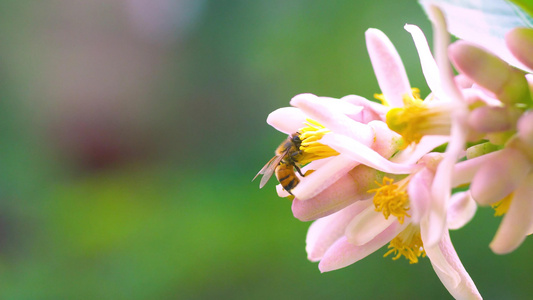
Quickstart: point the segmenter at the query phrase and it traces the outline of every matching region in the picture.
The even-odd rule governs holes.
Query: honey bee
[[[297,164],[297,159],[301,152],[300,148],[301,142],[298,131],[290,135],[286,140],[281,143],[275,151],[276,155],[269,161],[265,165],[257,174],[252,181],[259,175],[262,174],[262,178],[260,182],[260,188],[262,188],[268,181],[274,173],[284,189],[292,195],[291,190],[299,184],[300,180],[296,175],[295,170],[303,177],[304,176]]]

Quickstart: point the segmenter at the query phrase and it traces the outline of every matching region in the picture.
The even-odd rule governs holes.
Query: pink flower
[[[533,230],[533,164],[533,116],[530,110],[533,105],[532,90],[532,75],[511,66],[489,51],[469,42],[459,41],[449,47],[449,55],[456,68],[473,83],[464,94],[477,100],[477,107],[468,116],[470,126],[483,133],[488,142],[476,145],[467,150],[468,160],[455,165],[454,185],[471,182],[470,192],[474,200],[481,205],[492,205],[496,211],[496,215],[505,215],[490,246],[495,253],[504,254],[515,250]],[[533,59],[529,46],[533,45],[533,29],[516,28],[506,34],[506,44],[512,54],[527,67],[531,68]]]
[[[456,176],[453,185],[459,185],[471,181],[470,193],[475,201],[482,205],[493,205],[496,209],[496,215],[505,215],[490,246],[495,253],[502,254],[512,252],[523,242],[527,235],[533,233],[533,118],[533,113],[525,113],[518,122],[518,133],[509,141],[504,149],[479,156],[457,164],[455,168]]]
[[[431,190],[436,168],[442,158],[443,154],[429,154],[420,161],[423,167],[406,178],[395,183],[388,179],[376,190],[373,200],[359,201],[336,213],[315,221],[310,228],[306,239],[308,258],[312,261],[320,261],[319,269],[324,272],[342,268],[354,263],[372,253],[388,243],[391,250],[384,255],[395,254],[395,260],[403,256],[413,263],[418,262],[418,258],[427,254],[438,276],[452,295],[459,299],[481,299],[480,295],[471,279],[461,263],[452,245],[447,231],[442,235],[436,245],[427,247],[425,242],[429,236],[428,230]],[[473,216],[477,206],[467,193],[460,193],[453,196],[448,207],[448,227],[458,228],[467,223]]]
[[[300,179],[300,183],[291,191],[294,196],[293,209],[295,216],[303,220],[315,219],[343,208],[356,201],[370,197],[366,191],[374,185],[375,176],[379,171],[394,174],[406,174],[412,171],[414,164],[404,164],[392,162],[388,158],[398,151],[401,141],[399,135],[389,130],[385,123],[377,119],[381,113],[379,105],[357,96],[349,96],[338,99],[320,97],[310,94],[302,94],[294,97],[291,101],[293,107],[281,108],[268,115],[267,122],[275,128],[287,134],[299,132],[303,145],[310,141],[312,146],[301,148],[302,154],[298,161],[303,164],[310,162],[301,170],[305,174],[310,170],[314,171]],[[278,195],[285,197],[290,195],[278,185]],[[353,180],[354,176],[360,180]]]

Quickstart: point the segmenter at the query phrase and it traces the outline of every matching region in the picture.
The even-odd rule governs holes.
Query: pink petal
[[[455,82],[458,87],[462,89],[469,88],[471,88],[474,83],[472,80],[463,74],[459,74],[455,76]]]
[[[529,28],[514,28],[505,35],[505,40],[508,48],[511,52],[519,61],[527,66],[531,70],[533,70],[533,57],[531,54],[531,49],[533,49],[533,29]]]
[[[410,202],[410,208],[409,213],[410,213],[412,222],[417,224],[420,223],[421,218],[426,214],[429,208],[431,197],[431,191],[430,187],[433,180],[434,173],[427,169],[428,168],[424,168],[415,174],[412,178],[409,183],[408,189],[408,193]]]
[[[449,46],[449,55],[455,67],[461,72],[486,89],[496,94],[498,99],[505,103],[512,104],[529,96],[529,89],[523,72],[513,68],[496,56],[488,51],[468,42],[460,40]]]
[[[294,199],[292,205],[292,211],[295,217],[302,221],[306,221],[315,220],[333,213],[357,201],[371,198],[373,196],[367,192],[371,185],[373,185],[376,178],[377,171],[363,165],[359,165],[339,179],[336,182],[314,197],[306,200]]]
[[[360,96],[354,95],[349,95],[340,99],[355,105],[364,107],[357,119],[353,119],[359,122],[366,124],[373,120],[380,120],[384,122],[386,114],[390,108],[379,103],[372,101]]]
[[[490,247],[496,254],[505,254],[514,251],[524,240],[529,233],[529,229],[533,223],[533,173],[530,173],[517,189],[515,193],[508,211],[505,215],[491,244]]]
[[[450,141],[445,152],[445,156],[437,168],[432,187],[432,199],[429,212],[428,235],[425,243],[429,248],[435,245],[440,241],[440,237],[446,230],[446,219],[447,203],[450,196],[452,175],[455,163],[463,154],[468,130],[465,121],[468,114],[467,108],[461,93],[456,85],[452,70],[448,60],[447,51],[449,40],[449,35],[447,31],[443,13],[435,6],[431,6],[428,11],[434,27],[435,37],[435,53],[437,64],[439,68],[444,92],[455,107],[452,114],[452,123],[450,137]]]
[[[349,242],[355,245],[363,245],[369,242],[394,223],[398,223],[397,218],[391,215],[387,220],[381,212],[376,212],[372,202],[366,209],[353,218],[346,228],[345,234]],[[409,222],[407,220],[404,224]]]
[[[375,134],[375,138],[371,148],[383,157],[388,158],[392,157],[396,153],[398,152],[398,143],[403,139],[400,135],[393,131],[389,129],[388,125],[384,122],[379,120],[375,120],[368,123],[369,126],[374,130]]]
[[[520,14],[515,12],[518,9],[509,1],[488,2],[484,1],[471,1],[467,3],[460,1],[446,1],[424,0],[421,3],[427,12],[429,7],[437,5],[445,12],[446,18],[450,25],[448,31],[460,39],[467,40],[480,45],[491,48],[495,53],[509,63],[516,66],[526,68],[520,62],[516,60],[506,46],[500,32],[502,26],[513,27],[517,24],[525,24],[529,23]],[[491,24],[496,20],[501,21],[497,24]],[[525,21],[515,22],[519,18]],[[524,3],[529,3],[525,1],[517,1]],[[487,13],[493,15],[487,17]],[[507,15],[508,18],[502,17]],[[488,6],[495,5],[492,7]]]
[[[530,111],[526,111],[519,120],[517,125],[518,129],[518,134],[520,138],[520,139],[523,143],[527,144],[528,147],[533,148],[533,113]]]
[[[533,224],[531,224],[527,232],[527,235],[529,235],[533,234]]]
[[[500,155],[501,150],[493,152],[457,163],[454,167],[452,179],[452,187],[457,187],[471,182],[476,173],[478,172],[481,167],[490,162]]]
[[[381,171],[393,174],[406,174],[410,173],[418,167],[413,164],[406,165],[394,163],[385,158],[375,151],[373,150],[367,145],[346,136],[334,133],[331,133],[324,136],[321,140],[322,143],[329,146],[339,152],[353,160]]]
[[[392,107],[403,107],[403,95],[411,95],[411,89],[406,72],[400,57],[394,46],[385,34],[379,30],[371,28],[367,30],[365,34],[367,49],[369,53],[372,65],[378,81],[380,88],[388,103]]]
[[[412,144],[402,151],[394,156],[391,160],[392,162],[404,164],[414,164],[425,155],[430,152],[437,147],[449,141],[449,136],[432,136],[428,135],[423,137],[418,144]]]
[[[469,191],[463,192],[456,193],[452,195],[449,202],[449,206],[447,216],[447,227],[450,229],[458,229],[462,227],[472,219],[477,209],[477,205],[471,196]]]
[[[440,163],[437,168],[431,189],[431,197],[430,208],[428,214],[428,232],[429,234],[425,243],[430,247],[434,246],[440,240],[440,236],[446,231],[446,225],[447,203],[451,193],[451,184],[453,168],[457,158],[457,146],[454,150],[454,145],[452,141],[448,145],[444,158]]]
[[[479,170],[474,177],[471,184],[471,194],[475,201],[483,205],[491,204],[501,200],[510,193],[515,190],[531,168],[529,161],[521,152],[512,148],[505,148],[494,155],[492,160],[481,166]]]
[[[285,190],[281,184],[277,184],[279,185],[276,185],[276,191],[278,195],[278,197],[282,198],[289,197],[290,195],[290,193],[289,193]],[[299,177],[298,174],[297,176]]]
[[[323,218],[321,218],[312,223],[308,231],[306,239],[306,250],[308,255],[308,259],[312,261],[317,261],[321,259],[324,254],[333,243],[344,235],[345,228],[352,218],[363,210],[368,206],[368,201],[359,201],[343,209],[336,213]]]
[[[444,94],[441,96],[447,96],[449,100],[461,103],[462,102],[462,96],[457,88],[454,75],[448,57],[448,48],[450,40],[446,22],[442,11],[436,6],[431,6],[428,10],[429,15],[433,25],[435,50],[434,48],[435,58],[438,68],[441,81],[441,85]]]
[[[347,114],[331,105],[326,101],[310,94],[302,94],[294,97],[291,101],[291,105],[299,108],[312,119],[320,123],[333,132],[346,135],[364,143],[370,145],[374,137],[373,131],[368,125],[352,120]],[[346,102],[343,102],[347,105],[355,106]]]
[[[497,99],[496,99],[494,94],[481,87],[474,85],[474,87],[468,88],[463,88],[461,91],[466,103],[470,105],[478,104],[475,102],[481,102],[489,106],[497,107],[504,105]]]
[[[432,55],[426,39],[423,33],[420,28],[414,25],[407,24],[403,27],[411,34],[417,50],[420,60],[422,68],[423,73],[427,83],[432,92],[440,99],[443,95],[441,84],[439,70],[435,61]]]
[[[267,118],[267,123],[279,131],[287,134],[291,134],[296,132],[303,127],[306,120],[306,116],[300,109],[292,107],[284,107],[276,110],[269,114]]]
[[[305,166],[306,167],[301,168],[302,173],[304,174],[309,171],[312,170],[314,171],[319,169],[323,166],[329,163],[333,160],[335,159],[335,155],[334,157],[329,157],[313,161]],[[281,185],[282,184],[278,184],[276,187],[277,192],[279,197],[283,197],[282,198],[290,196],[290,194],[286,191],[284,189]],[[300,182],[307,180],[310,176],[310,175],[304,177],[300,176],[296,171],[295,175],[299,178]]]
[[[443,284],[454,298],[459,299],[482,299],[474,283],[462,264],[452,244],[448,233],[447,231],[443,234],[442,239],[438,245],[433,247],[425,247],[426,253],[429,258],[434,269]]]
[[[476,108],[469,114],[468,119],[468,123],[471,128],[476,131],[484,133],[489,133],[494,132],[511,130],[516,123],[518,116],[513,116],[511,113],[511,109],[507,107],[496,107],[483,106]],[[522,113],[519,110],[518,113]]]
[[[357,246],[352,244],[347,241],[346,236],[339,239],[327,250],[319,264],[319,268],[321,272],[326,272],[346,267],[364,258],[379,249],[390,241],[402,231],[405,227],[396,222],[391,225],[374,239],[365,245]]]
[[[314,172],[304,177],[296,187],[292,191],[293,195],[300,200],[306,200],[314,197],[334,183],[360,163],[357,162],[345,155],[341,154],[334,157],[326,164],[319,168]]]

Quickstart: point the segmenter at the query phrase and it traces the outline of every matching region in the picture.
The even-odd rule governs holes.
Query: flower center
[[[393,108],[386,114],[386,122],[390,129],[400,134],[404,138],[406,146],[412,143],[418,143],[424,135],[446,135],[450,133],[451,121],[450,114],[451,108],[448,103],[429,104],[421,99],[417,89],[413,89],[412,96],[407,94],[403,96],[404,107]]]
[[[512,201],[514,194],[515,193],[511,193],[505,197],[501,200],[491,205],[491,206],[495,211],[494,216],[501,216],[505,214],[508,210]]]
[[[403,256],[409,260],[410,264],[418,263],[418,259],[420,256],[425,257],[426,255],[421,237],[420,231],[419,227],[409,224],[399,235],[392,239],[388,247],[390,250],[383,256],[385,257],[393,253],[395,256],[391,259],[396,260]]]
[[[384,176],[382,184],[376,182],[380,188],[373,189],[368,191],[370,193],[375,193],[373,200],[375,207],[375,211],[382,212],[386,220],[391,215],[398,218],[399,223],[403,224],[405,217],[411,217],[407,212],[409,209],[409,200],[407,192],[407,180],[399,181],[403,184],[393,184],[393,179]]]
[[[298,132],[300,133],[299,137],[301,141],[300,150],[302,152],[300,157],[298,159],[298,163],[304,165],[312,161],[320,159],[338,155],[339,153],[328,146],[324,145],[319,142],[323,136],[331,131],[316,121],[307,118],[306,123],[303,123],[307,126],[302,128]]]

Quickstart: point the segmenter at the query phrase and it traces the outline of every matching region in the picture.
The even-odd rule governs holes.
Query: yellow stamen
[[[390,106],[385,97],[384,94],[380,94],[376,93],[373,95],[375,99],[379,100],[384,106]],[[412,94],[415,99],[420,99],[420,92],[418,88],[411,88]]]
[[[411,217],[407,212],[409,209],[409,200],[407,192],[407,185],[408,181],[403,181],[401,185],[393,184],[393,179],[384,176],[382,184],[375,182],[380,186],[378,188],[367,191],[370,193],[375,193],[373,200],[377,212],[382,212],[386,220],[391,215],[397,217],[400,224],[403,224],[405,217]]]
[[[505,214],[508,210],[512,201],[514,194],[515,193],[511,193],[505,197],[501,200],[491,205],[491,206],[495,211],[494,216],[501,216]]]
[[[307,118],[305,125],[307,125],[306,127],[302,128],[298,131],[300,133],[299,137],[301,141],[300,149],[302,153],[298,160],[300,164],[304,165],[312,161],[332,156],[338,155],[339,153],[328,146],[323,144],[319,143],[320,139],[326,134],[331,131],[325,127],[321,124],[316,121]]]
[[[390,129],[400,134],[404,138],[406,146],[412,143],[418,143],[423,136],[428,134],[441,135],[449,133],[450,123],[449,105],[445,105],[429,107],[426,102],[421,99],[417,89],[413,89],[412,95],[407,94],[403,96],[404,107],[393,108],[386,114],[386,122]]]
[[[380,101],[382,105],[386,106],[390,106],[386,100],[384,95],[383,94],[379,94],[375,93],[373,96],[374,96],[374,98]]]
[[[383,256],[385,257],[393,253],[395,256],[391,259],[396,260],[403,256],[409,260],[410,264],[418,263],[418,259],[420,256],[425,257],[426,255],[421,238],[420,230],[418,226],[411,225],[410,223],[399,235],[392,239],[388,247],[390,250]]]

